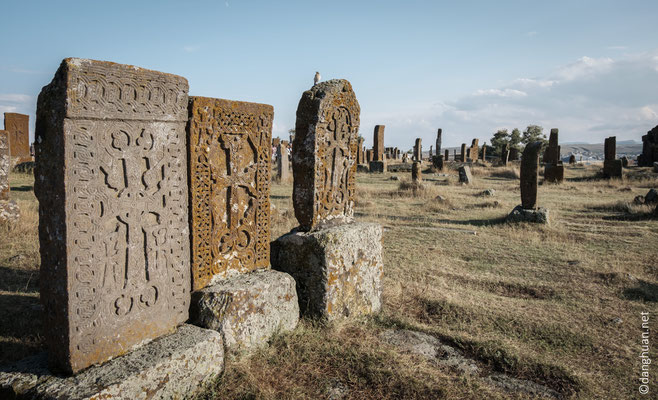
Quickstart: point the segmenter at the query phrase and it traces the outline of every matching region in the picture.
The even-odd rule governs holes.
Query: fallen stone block
[[[342,317],[361,315],[377,312],[381,307],[382,278],[383,272],[382,247],[382,225],[371,223],[352,223],[306,232],[292,231],[271,243],[271,260],[273,268],[291,274],[296,281],[300,307],[302,314],[333,320]]]
[[[192,393],[215,376],[223,372],[224,364],[224,350],[221,335],[217,332],[186,324],[181,326],[173,333],[154,340],[129,353],[111,360],[101,365],[90,367],[71,377],[61,377],[53,374],[48,370],[46,353],[41,353],[0,369],[0,399],[65,399],[70,400],[93,399],[162,399],[181,398]]]
[[[521,205],[517,205],[513,210],[507,217],[507,221],[512,222],[529,222],[546,224],[549,223],[549,210],[545,208],[529,209],[524,209]]]
[[[236,276],[193,293],[192,297],[191,320],[194,324],[221,332],[227,349],[243,349],[264,344],[279,330],[288,332],[297,326],[299,319],[299,307],[294,278],[285,273],[271,270],[260,270],[247,274]]]

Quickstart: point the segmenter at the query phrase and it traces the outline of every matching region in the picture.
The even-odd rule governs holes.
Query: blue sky
[[[50,81],[63,57],[79,57],[119,62],[181,75],[190,82],[190,94],[272,104],[275,109],[274,136],[286,137],[294,126],[296,106],[303,91],[310,87],[316,69],[324,79],[341,78],[351,80],[361,107],[361,133],[370,147],[374,124],[386,124],[386,145],[410,149],[416,137],[422,137],[425,149],[434,141],[437,128],[444,128],[444,146],[456,146],[477,137],[486,142],[498,128],[522,128],[531,124],[560,128],[560,140],[602,143],[604,137],[616,135],[618,140],[639,139],[658,122],[658,1],[371,1],[118,1],[4,1],[0,31],[0,111],[30,113],[33,127],[37,94]]]

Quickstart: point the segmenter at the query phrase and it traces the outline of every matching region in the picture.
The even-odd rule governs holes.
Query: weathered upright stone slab
[[[445,151],[444,157],[444,161],[446,161],[446,163],[449,159],[449,151],[447,148]]]
[[[9,200],[9,192],[10,190],[8,178],[9,178],[10,166],[9,141],[8,132],[4,130],[0,130],[0,201],[4,201]]]
[[[623,173],[622,170],[623,165],[622,160],[616,160],[616,137],[612,136],[605,139],[604,146],[604,164],[603,173],[606,178],[622,178]]]
[[[373,150],[371,149],[367,149],[366,152],[366,163],[368,163],[369,164],[372,160],[373,162]]]
[[[467,150],[466,145],[464,142],[461,146],[460,160],[458,161],[465,162],[467,161]]]
[[[553,128],[550,132],[548,149],[547,147],[545,154],[546,162],[544,173],[544,179],[549,182],[559,183],[563,181],[564,177],[564,168],[560,159],[560,147],[558,144],[558,129]]]
[[[214,281],[261,268],[269,268],[269,249],[271,134],[274,107],[268,105],[202,97],[189,97],[189,123],[187,128],[189,153],[192,263],[192,281],[194,290],[206,287]],[[287,150],[281,149],[284,144],[280,141],[277,147],[284,152],[287,162]]]
[[[292,178],[290,170],[290,165],[287,145],[281,143],[277,148],[277,178],[280,183],[290,183]]]
[[[0,372],[0,398],[5,399],[56,399],[79,400],[117,399],[144,400],[165,400],[189,397],[224,371],[224,348],[221,336],[218,332],[184,324],[173,333],[150,342],[132,352],[114,359],[100,366],[94,366],[83,371],[76,376],[67,378],[54,374],[48,370],[46,354],[42,353],[19,361]]]
[[[343,317],[363,315],[378,311],[381,307],[382,280],[383,276],[382,241],[382,228],[379,224],[354,222],[310,232],[300,232],[295,230],[277,239],[272,245],[272,264],[274,269],[289,273],[295,280],[302,314],[333,320]]]
[[[418,162],[422,162],[422,140],[421,138],[417,138],[415,142],[414,149],[413,160]]]
[[[421,164],[417,161],[412,164],[412,181],[417,183],[422,182],[422,175]]]
[[[442,137],[442,130],[440,127],[437,131],[437,135],[435,143],[436,149],[436,153],[437,155],[441,155]]]
[[[482,161],[486,161],[487,145],[485,144],[483,144],[482,149],[482,154],[481,159]]]
[[[515,147],[509,149],[509,161],[517,161],[519,158],[519,149]]]
[[[294,178],[293,201],[296,217],[303,229],[308,230],[330,221],[338,222],[351,220],[353,216],[355,185],[357,141],[360,119],[360,108],[351,85],[347,80],[337,79],[319,83],[303,94],[298,106],[296,124],[296,137],[293,146],[293,172]]]
[[[44,306],[44,334],[52,365],[67,372],[74,372],[128,352],[136,345],[170,332],[187,319],[190,299],[190,267],[185,130],[187,118],[188,82],[182,77],[115,63],[78,59],[65,59],[49,85],[43,88],[37,105],[35,193],[39,201],[39,231],[41,259],[41,299]]]
[[[569,163],[571,165],[575,165],[576,163],[576,159],[575,155],[571,154],[569,158],[568,164]]]
[[[469,158],[473,161],[477,161],[479,157],[479,139],[474,139],[473,138],[471,147],[468,149],[467,154],[467,158]]]
[[[429,160],[432,160],[433,158],[433,147],[434,146],[430,145],[429,152]]]
[[[539,153],[543,144],[539,141],[530,143],[524,148],[521,164],[520,173],[521,177],[520,182],[522,205],[522,209],[535,209],[537,201],[538,179]]]
[[[365,139],[363,137],[359,136],[358,141],[357,162],[357,164],[364,164],[365,162],[365,156],[364,143]]]
[[[22,162],[31,161],[29,137],[29,116],[27,115],[15,113],[4,113],[4,126],[9,136],[9,151],[11,158],[11,163],[12,167]]]
[[[376,125],[374,129],[373,141],[374,161],[385,161],[384,152],[384,133],[385,125]]]
[[[467,165],[463,166],[462,166],[458,169],[459,177],[459,182],[462,183],[467,184],[471,184],[473,181],[473,179],[470,167]]]
[[[638,161],[638,166],[645,167],[651,167],[654,162],[658,161],[658,125],[647,132],[647,134],[642,136],[643,147],[642,154],[638,156],[637,163]]]

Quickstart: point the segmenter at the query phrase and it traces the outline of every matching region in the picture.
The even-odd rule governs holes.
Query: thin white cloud
[[[610,50],[626,50],[627,48],[627,46],[622,46],[616,45],[618,46],[608,46],[607,49]]]
[[[0,102],[21,103],[26,103],[34,100],[34,97],[32,96],[27,95],[23,94],[0,94]]]
[[[530,31],[525,33],[525,36],[529,37],[533,37],[537,35],[539,33],[536,31]]]
[[[485,96],[508,97],[524,97],[528,94],[520,90],[512,89],[480,89],[475,92],[474,96]]]
[[[592,58],[585,56],[575,62],[562,67],[556,71],[555,76],[560,80],[572,80],[584,77],[590,77],[594,75],[604,73],[608,71],[612,68],[614,61],[610,58]]]
[[[190,53],[196,52],[201,49],[201,46],[199,45],[187,45],[183,47],[183,49],[184,51]]]

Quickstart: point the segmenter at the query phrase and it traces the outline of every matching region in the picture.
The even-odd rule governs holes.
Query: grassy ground
[[[478,361],[482,368],[541,383],[572,399],[637,399],[641,326],[640,311],[658,315],[658,220],[650,218],[650,208],[631,204],[634,197],[658,186],[658,176],[647,169],[631,168],[622,182],[596,179],[599,167],[566,167],[566,181],[560,185],[546,184],[539,186],[539,205],[550,209],[551,225],[507,224],[503,219],[520,201],[518,169],[474,167],[474,184],[461,186],[453,169],[442,174],[425,173],[423,187],[415,190],[406,185],[410,173],[358,174],[356,219],[384,224],[384,308],[378,315],[327,325],[304,319],[296,331],[274,337],[270,346],[246,355],[229,355],[225,373],[197,398],[343,398],[363,399],[404,398],[527,398],[522,395],[505,392],[479,379],[398,351],[378,338],[382,330],[405,327],[434,335]],[[37,213],[29,175],[15,174],[11,176],[12,194],[24,212],[20,225],[0,228],[0,362],[15,360],[38,350],[42,344],[39,333]],[[290,185],[272,184],[272,235],[273,239],[295,227]],[[495,189],[493,197],[480,195],[486,189]]]

